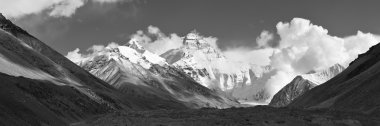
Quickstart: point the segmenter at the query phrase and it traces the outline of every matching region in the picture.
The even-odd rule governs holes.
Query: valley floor
[[[336,126],[334,125],[343,126],[373,126],[380,125],[380,117],[356,113],[319,110],[307,110],[309,111],[295,109],[283,108],[274,108],[266,106],[255,106],[257,107],[243,108],[217,109],[180,110],[161,110],[151,111],[129,112],[119,112],[107,115],[100,116],[96,118],[83,122],[72,124],[76,126],[103,126],[107,125],[118,126],[160,126],[211,126],[218,125],[237,126],[241,125],[260,126],[306,126],[310,125],[315,126]]]

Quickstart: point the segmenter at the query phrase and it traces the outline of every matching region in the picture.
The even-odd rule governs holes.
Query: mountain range
[[[161,54],[161,57],[165,58],[169,64],[171,64],[177,68],[181,69],[199,83],[208,88],[224,92],[240,101],[263,101],[268,100],[269,96],[264,88],[265,83],[274,72],[271,66],[261,66],[253,64],[237,62],[232,61],[225,57],[223,53],[218,48],[211,45],[206,39],[195,32],[191,32],[183,38],[183,46],[177,49],[173,49]]]
[[[225,108],[239,105],[234,99],[230,99],[226,97],[221,93],[209,89],[199,84],[189,76],[181,70],[168,64],[166,60],[140,46],[137,41],[132,39],[125,45],[121,46],[117,45],[113,47],[109,46],[102,50],[95,52],[90,56],[88,56],[77,62],[77,64],[97,77],[105,81],[116,88],[129,95],[136,95],[145,99],[149,99],[157,101],[161,100],[167,103],[162,103],[163,107],[167,104],[172,104],[171,102],[182,104],[190,108],[214,107],[219,108]]]
[[[56,126],[75,125],[133,125],[137,124],[146,125],[236,125],[297,125],[374,125],[379,124],[378,119],[380,111],[379,77],[380,45],[375,45],[367,52],[362,54],[345,69],[342,65],[337,64],[325,70],[313,71],[298,76],[273,96],[269,106],[261,106],[244,108],[238,102],[251,101],[263,102],[271,99],[263,84],[277,71],[270,66],[261,66],[253,64],[234,62],[225,57],[221,51],[195,32],[190,33],[183,37],[183,46],[179,48],[170,50],[160,55],[154,54],[140,45],[138,40],[133,39],[123,45],[113,44],[99,50],[94,50],[79,60],[73,62],[10,21],[0,14],[0,81],[0,125],[52,125]]]

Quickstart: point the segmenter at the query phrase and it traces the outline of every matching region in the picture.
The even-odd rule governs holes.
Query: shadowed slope
[[[368,113],[374,113],[372,114],[380,113],[380,99],[379,101],[380,93],[380,77],[380,44],[370,47],[370,50],[363,54],[359,55],[359,57],[349,65],[349,67],[335,77],[323,84],[311,90],[300,97],[294,100],[289,106],[293,107],[308,108],[327,108],[344,110],[357,111]]]

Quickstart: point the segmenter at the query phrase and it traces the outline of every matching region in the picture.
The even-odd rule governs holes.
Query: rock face
[[[223,94],[213,91],[199,84],[181,70],[170,65],[165,60],[165,59],[145,49],[136,42],[138,41],[132,40],[126,45],[114,47],[107,47],[106,49],[97,52],[77,62],[77,64],[94,75],[107,82],[116,88],[130,95],[137,95],[142,98],[149,99],[156,101],[163,101],[162,106],[175,104],[182,104],[190,108],[212,107],[221,108],[225,108],[238,105],[236,101],[226,98]]]
[[[317,86],[317,85],[308,80],[305,79],[301,76],[297,76],[288,84],[284,87],[278,92],[274,95],[269,105],[275,107],[283,107],[287,105],[296,98],[300,96],[306,92]]]
[[[320,84],[321,84],[327,81],[340,73],[344,70],[344,67],[339,64],[335,64],[327,69],[318,71],[313,71],[303,75],[300,75],[296,77],[288,84],[284,87],[278,92],[274,95],[269,105],[275,107],[283,107],[287,105],[293,101],[296,98]]]
[[[206,87],[210,89],[223,91],[240,100],[257,100],[261,101],[265,100],[270,97],[262,97],[262,94],[266,94],[262,86],[265,81],[269,78],[271,74],[274,74],[270,66],[260,66],[252,64],[248,64],[235,62],[229,60],[217,49],[211,45],[209,41],[196,33],[192,32],[183,38],[183,46],[177,49],[173,49],[161,54],[161,57],[165,58],[169,64],[173,64],[176,68],[184,70],[186,74],[187,74],[199,83]]]
[[[380,46],[379,44],[370,48],[366,53],[362,54],[355,60],[340,74],[331,79],[325,83],[312,89],[300,97],[295,99],[289,106],[291,107],[304,108],[325,108],[341,110],[350,111],[356,111],[368,113],[376,114],[380,113],[379,104],[380,106],[380,99],[379,101],[380,93],[379,94],[380,86],[379,84],[380,80],[379,75],[380,77]]]

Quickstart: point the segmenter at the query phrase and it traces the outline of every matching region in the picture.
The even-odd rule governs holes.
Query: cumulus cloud
[[[89,57],[91,57],[95,55],[102,55],[98,52],[103,52],[105,49],[110,48],[115,48],[119,46],[117,43],[113,42],[112,42],[107,45],[108,46],[100,45],[94,45],[89,48],[86,50],[87,52],[83,54],[81,53],[79,48],[77,48],[74,50],[67,53],[66,58],[67,58],[72,61],[72,62],[77,63]]]
[[[77,9],[81,7],[89,1],[90,0],[0,0],[0,12],[4,14],[6,17],[15,18],[19,18],[27,15],[34,14],[39,14],[46,11],[49,16],[58,17],[69,17],[73,15],[76,11]],[[122,1],[130,2],[134,0],[91,0],[95,2],[108,3]]]
[[[68,52],[68,55],[67,53],[66,58],[70,59],[72,62],[78,62],[82,60],[83,58],[82,54],[79,53],[80,49],[78,48],[75,49],[75,50]]]
[[[146,49],[160,55],[161,54],[171,49],[173,49],[181,47],[183,43],[182,42],[182,38],[176,34],[174,33],[173,33],[169,35],[165,35],[158,27],[152,26],[148,26],[147,31],[145,32],[142,30],[137,31],[135,34],[131,35],[131,37],[130,38],[138,41],[140,45],[144,47]]]
[[[277,31],[281,39],[279,43],[279,50],[272,58],[272,65],[281,70],[291,69],[296,72],[303,73],[313,70],[325,69],[337,63],[339,63],[345,66],[354,59],[355,59],[358,54],[366,52],[369,48],[371,46],[377,43],[378,39],[373,35],[369,33],[363,33],[359,31],[358,34],[343,38],[332,36],[328,34],[328,30],[323,28],[322,26],[318,26],[310,23],[310,21],[305,19],[299,18],[294,18],[291,22],[285,23],[281,22],[277,24]]]
[[[325,69],[337,63],[338,63],[347,67],[349,63],[355,59],[358,55],[367,51],[372,46],[378,43],[379,39],[379,35],[374,35],[370,33],[363,33],[359,31],[356,35],[340,38],[342,37],[332,36],[328,34],[328,30],[320,26],[312,24],[309,20],[299,18],[295,18],[289,22],[279,22],[276,27],[278,35],[280,36],[279,47],[274,50],[274,55],[270,57],[271,66],[275,68],[278,71],[276,75],[272,76],[266,83],[267,88],[274,94],[282,87],[293,79],[295,75],[303,74],[312,70],[316,70]]]
[[[169,50],[174,49],[180,48],[183,44],[183,40],[182,37],[175,33],[170,33],[172,34],[167,35],[161,31],[158,27],[152,26],[148,26],[147,30],[144,32],[143,30],[139,30],[134,34],[130,36],[130,38],[138,41],[140,45],[141,45],[146,49],[155,53],[159,55],[164,53]],[[215,37],[210,36],[208,37],[200,36],[205,41],[213,47],[217,49],[217,38]],[[194,33],[197,34],[199,33]]]
[[[256,38],[256,42],[257,42],[259,48],[268,47],[270,47],[269,42],[273,40],[274,37],[273,34],[268,31],[265,30],[261,32],[260,36]]]

